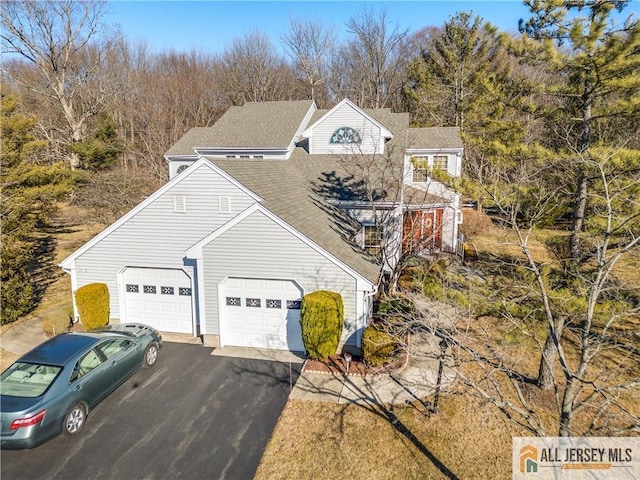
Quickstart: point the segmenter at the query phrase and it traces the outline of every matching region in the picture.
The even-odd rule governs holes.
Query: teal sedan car
[[[119,325],[97,331],[65,333],[56,336],[39,345],[21,357],[1,374],[0,381],[0,414],[1,424],[0,445],[2,449],[33,448],[62,433],[68,436],[76,435],[81,431],[91,410],[141,367],[150,367],[155,364],[162,345],[162,338],[159,332],[146,325],[132,323]]]

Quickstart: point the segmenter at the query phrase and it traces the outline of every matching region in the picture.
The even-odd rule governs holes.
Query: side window
[[[80,359],[74,368],[73,373],[71,377],[71,382],[81,378],[95,368],[99,366],[102,362],[96,351],[93,349]]]
[[[110,340],[100,345],[99,348],[107,359],[111,358],[119,353],[128,349],[132,344],[130,340],[124,339],[113,339],[115,340]]]

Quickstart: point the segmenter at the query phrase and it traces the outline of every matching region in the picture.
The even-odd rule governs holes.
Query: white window
[[[412,156],[413,170],[413,182],[425,182],[428,180],[429,166],[429,160],[428,156]]]
[[[434,155],[432,165],[433,165],[432,169],[437,169],[445,171],[445,172],[448,171],[448,155]]]
[[[375,256],[379,255],[381,250],[383,235],[383,227],[374,225],[363,225],[363,246],[364,250],[371,254]]]
[[[448,172],[449,155],[418,155],[411,158],[413,169],[413,174],[412,179],[414,183],[428,182],[429,178],[430,172],[437,169],[446,172]]]

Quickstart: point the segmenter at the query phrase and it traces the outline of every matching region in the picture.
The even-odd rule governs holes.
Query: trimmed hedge
[[[336,353],[342,334],[344,322],[344,309],[342,297],[338,293],[327,291],[316,291],[305,295],[302,300],[300,318],[303,342],[308,355],[311,359],[323,360]]]
[[[85,285],[76,290],[75,295],[76,304],[80,318],[80,320],[87,331],[102,327],[109,323],[110,308],[109,305],[109,293],[107,285],[103,283],[95,283]]]
[[[379,367],[383,365],[391,359],[399,346],[397,340],[391,334],[381,329],[376,323],[372,323],[364,329],[362,337],[362,347],[363,359],[367,365],[374,367]]]

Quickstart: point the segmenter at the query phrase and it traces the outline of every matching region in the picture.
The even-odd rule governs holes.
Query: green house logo
[[[520,449],[520,473],[537,473],[538,467],[537,462],[538,452],[536,447],[528,445]]]

